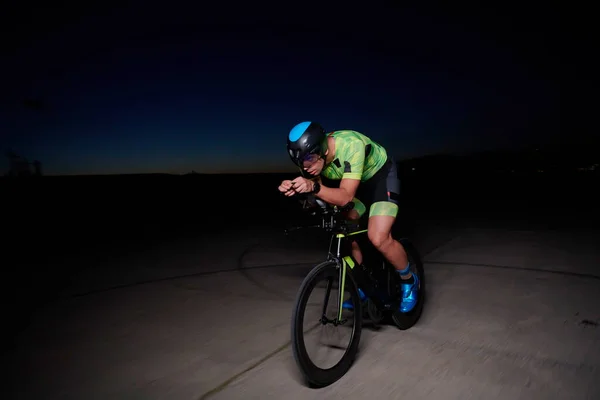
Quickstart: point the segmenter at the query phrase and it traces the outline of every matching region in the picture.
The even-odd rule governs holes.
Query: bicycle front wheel
[[[341,378],[351,367],[357,352],[361,334],[362,314],[361,303],[357,287],[349,272],[345,276],[342,296],[340,292],[340,270],[335,262],[327,261],[316,266],[307,276],[302,283],[297,296],[291,324],[292,348],[296,363],[307,382],[314,387],[322,387],[330,385]],[[322,366],[319,355],[309,349],[312,343],[311,336],[321,339],[336,330],[335,339],[327,338],[325,343],[317,343],[318,350],[324,350],[328,353],[334,352],[341,353],[339,361]],[[352,303],[354,312],[342,307],[341,299]],[[340,344],[346,340],[337,340],[337,336],[348,336],[347,344]],[[311,298],[312,294],[316,294],[315,299]]]

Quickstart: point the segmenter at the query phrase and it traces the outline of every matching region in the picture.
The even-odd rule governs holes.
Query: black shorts
[[[393,158],[389,156],[386,162],[381,168],[371,179],[360,183],[354,200],[355,208],[362,217],[368,209],[368,216],[381,215],[397,216],[399,204],[400,186],[400,181],[396,164]]]

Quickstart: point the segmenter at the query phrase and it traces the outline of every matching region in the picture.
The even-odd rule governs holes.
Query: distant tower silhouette
[[[34,168],[34,175],[37,176],[42,176],[42,165],[40,161],[36,160],[33,162]]]

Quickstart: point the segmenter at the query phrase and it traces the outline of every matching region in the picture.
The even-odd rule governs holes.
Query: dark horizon
[[[529,146],[467,152],[432,153],[416,157],[402,159],[394,158],[396,163],[401,169],[414,167],[418,165],[421,170],[433,175],[444,175],[455,172],[476,174],[484,170],[502,173],[517,172],[537,172],[541,170],[550,173],[562,173],[592,171],[600,173],[600,157],[594,146],[580,144],[576,146]],[[291,163],[288,168],[274,171],[234,172],[227,171],[221,172],[207,172],[192,170],[178,173],[158,172],[134,173],[76,174],[63,174],[59,175],[43,174],[48,177],[83,177],[106,176],[181,176],[200,175],[204,176],[249,175],[298,175],[300,170]]]

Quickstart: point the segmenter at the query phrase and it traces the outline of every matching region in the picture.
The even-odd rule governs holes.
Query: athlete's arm
[[[360,183],[360,180],[352,179],[342,179],[339,188],[332,188],[321,185],[320,190],[315,196],[330,204],[339,206],[343,206],[352,201],[355,196],[356,191]]]
[[[354,198],[362,177],[365,159],[365,146],[363,142],[359,140],[351,140],[343,144],[346,148],[344,159],[340,159],[344,167],[344,171],[339,188],[332,188],[321,186],[321,190],[315,195],[327,203],[340,206],[344,206]]]

